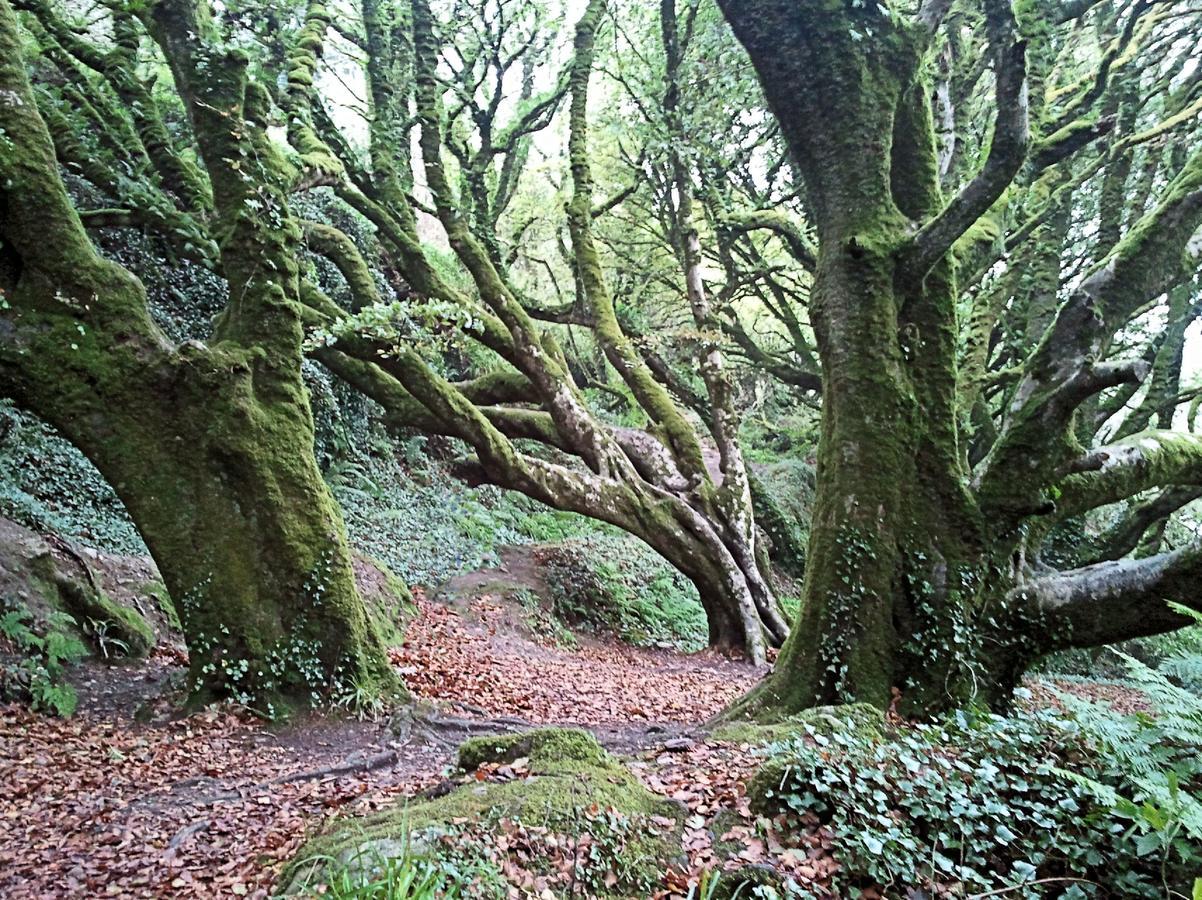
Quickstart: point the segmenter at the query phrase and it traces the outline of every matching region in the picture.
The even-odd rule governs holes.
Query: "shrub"
[[[833,850],[841,866],[835,886],[849,896],[869,885],[922,889],[952,886],[963,892],[1006,890],[1009,897],[1163,897],[1161,858],[1150,859],[1129,825],[1093,786],[1121,776],[1073,723],[1048,712],[1031,712],[1011,719],[980,713],[959,713],[945,722],[907,727],[878,738],[862,730],[823,732],[810,726],[801,736],[770,747],[771,763],[783,771],[771,800],[797,828],[815,821],[830,830]],[[1185,885],[1189,872],[1169,866],[1163,873],[1168,883]]]
[[[15,660],[9,663],[0,663],[0,699],[12,699],[28,702],[36,711],[64,717],[70,716],[76,708],[77,698],[74,688],[64,680],[66,668],[86,656],[86,648],[73,633],[74,621],[64,613],[53,613],[43,622],[36,624],[26,610],[18,608],[0,614],[0,635],[16,649]]]

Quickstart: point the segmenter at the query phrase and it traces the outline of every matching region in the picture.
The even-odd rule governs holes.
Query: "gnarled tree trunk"
[[[906,708],[930,713],[972,700],[1004,707],[1027,665],[1044,652],[1068,646],[1089,646],[1187,624],[1164,600],[1201,605],[1181,584],[1199,564],[1199,548],[1049,574],[1032,565],[1050,517],[1088,510],[1156,486],[1199,484],[1198,441],[1191,435],[1144,434],[1124,444],[1088,452],[1078,444],[1072,428],[1076,409],[1099,390],[1142,378],[1147,364],[1102,362],[1109,339],[1135,309],[1168,288],[1188,269],[1181,254],[1202,219],[1202,153],[1186,164],[1161,203],[1112,247],[1059,310],[1042,311],[1047,330],[1026,363],[991,450],[972,475],[960,432],[964,392],[957,373],[956,259],[974,224],[1001,202],[1028,155],[1025,52],[1008,0],[984,0],[998,106],[987,160],[954,198],[942,198],[930,89],[923,74],[924,56],[948,4],[932,0],[911,18],[888,11],[782,0],[721,0],[724,13],[751,57],[803,180],[819,243],[809,309],[822,363],[822,420],[816,497],[800,616],[771,676],[734,710],[773,715],[823,703],[862,700],[885,706],[896,689]],[[1067,128],[1043,139],[1033,169],[1064,156]],[[1067,144],[1076,147],[1096,127],[1086,124]]]
[[[305,703],[356,688],[365,697],[397,686],[355,585],[342,523],[314,462],[312,417],[300,375],[301,327],[287,292],[296,290],[296,273],[278,264],[290,250],[285,227],[282,242],[266,247],[237,224],[227,229],[222,261],[237,294],[212,347],[193,342],[174,347],[149,318],[143,288],[129,272],[97,255],[59,179],[53,148],[25,77],[15,19],[5,0],[0,0],[0,118],[0,238],[0,371],[4,393],[53,424],[93,462],[121,497],[161,571],[185,627],[195,699],[229,695],[262,708],[281,699]],[[212,75],[221,85],[192,86],[214,102],[224,88],[226,125],[236,140],[254,141],[254,129],[238,119],[246,88],[244,63],[212,56],[228,66]],[[218,210],[232,199],[217,187]]]

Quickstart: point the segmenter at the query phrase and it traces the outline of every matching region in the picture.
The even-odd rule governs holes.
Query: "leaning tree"
[[[288,90],[281,102],[289,117],[289,140],[316,184],[323,184],[375,227],[376,252],[399,278],[404,303],[384,301],[363,248],[336,227],[314,223],[307,227],[308,246],[340,271],[349,301],[342,309],[316,288],[305,293],[315,332],[312,354],[327,368],[381,405],[386,424],[401,433],[413,429],[460,438],[474,452],[476,476],[552,505],[611,523],[645,540],[697,585],[713,645],[746,649],[753,660],[763,661],[767,644],[780,644],[788,630],[768,580],[754,519],[750,482],[738,443],[736,402],[722,354],[713,339],[698,341],[691,354],[705,426],[700,433],[687,405],[664,384],[671,379],[621,322],[593,222],[630,193],[596,203],[586,112],[602,3],[588,5],[560,75],[543,92],[533,89],[530,56],[546,51],[536,6],[511,3],[452,4],[452,20],[443,23],[426,2],[381,4],[362,16],[363,69],[373,98],[387,96],[396,71],[412,71],[414,90],[407,102],[371,103],[365,119],[369,136],[366,158],[358,155],[324,106],[313,77],[331,27],[325,6],[308,3],[300,38],[289,43]],[[501,217],[514,195],[532,134],[545,126],[566,97],[569,139],[563,247],[574,296],[560,305],[531,295],[520,275],[522,234],[534,223],[528,218],[503,238]],[[485,373],[456,383],[442,376],[439,365],[393,329],[390,315],[426,309],[489,353]],[[560,347],[556,327],[585,329],[641,425],[615,425],[585,394],[589,380]],[[674,215],[679,253],[675,279],[689,303],[696,330],[718,334],[699,268],[687,210]],[[436,263],[419,230],[420,214],[437,220],[461,268],[449,275]],[[408,152],[399,153],[395,136],[407,134],[415,124],[429,206],[414,197]],[[517,96],[505,96],[506,71],[519,70]],[[455,25],[474,16],[479,20],[461,33]]]
[[[1150,527],[1195,496],[1202,483],[1202,439],[1170,428],[1179,396],[1182,342],[1196,300],[1197,232],[1202,222],[1202,152],[1197,147],[1199,117],[1198,10],[1186,4],[927,0],[918,7],[853,0],[720,0],[725,15],[750,57],[804,187],[808,225],[816,236],[809,313],[822,365],[822,423],[816,499],[801,612],[772,675],[737,708],[767,715],[852,698],[885,705],[896,688],[909,708],[929,712],[972,700],[1004,706],[1024,669],[1041,654],[1163,632],[1189,623],[1170,602],[1202,610],[1202,546],[1193,544],[1126,558]],[[1134,498],[1109,537],[1089,552],[1050,553],[1077,516]],[[1171,313],[1165,333],[1139,342],[1140,325],[1167,294]]]
[[[215,23],[189,0],[148,5],[135,14],[115,9],[110,34],[96,41],[64,23],[48,4],[30,3],[32,38],[62,75],[34,95],[25,66],[29,54],[11,6],[0,1],[0,390],[53,425],[93,462],[119,495],[158,565],[184,625],[196,698],[227,695],[262,706],[280,698],[307,703],[339,691],[365,698],[398,685],[356,587],[341,519],[314,461],[312,417],[301,374],[303,332],[297,262],[301,232],[286,203],[295,170],[279,156],[267,134],[267,93],[249,73],[247,56],[223,40]],[[142,285],[131,272],[100,255],[84,230],[88,226],[140,224],[171,235],[182,254],[215,266],[229,286],[229,299],[206,341],[171,342],[153,321]],[[150,33],[165,59],[200,165],[184,150],[137,66],[139,36]],[[60,177],[60,165],[80,174],[118,206],[78,213]],[[101,136],[88,148],[77,135]]]
[[[328,338],[314,353],[323,364],[381,404],[391,426],[457,436],[473,449],[483,478],[553,506],[609,522],[641,538],[695,583],[708,619],[711,645],[745,649],[753,660],[763,662],[767,645],[781,643],[788,632],[758,550],[748,471],[739,448],[736,400],[721,350],[713,339],[699,341],[694,357],[706,409],[704,437],[620,321],[592,223],[597,216],[586,110],[603,3],[591,2],[576,28],[569,61],[549,94],[537,95],[524,77],[514,119],[503,123],[498,114],[503,76],[476,75],[451,27],[440,22],[426,1],[394,6],[394,16],[412,21],[413,100],[425,183],[435,215],[471,285],[468,292],[440,275],[418,237],[413,197],[377,186],[376,173],[362,171],[312,93],[296,92],[292,102],[293,146],[311,146],[311,158],[342,198],[376,225],[382,245],[414,295],[453,310],[467,334],[495,355],[497,368],[480,378],[454,385],[404,341],[386,340],[361,324],[378,325],[380,304],[359,248],[324,228],[312,248],[329,256],[343,273],[362,315],[355,317],[315,296],[309,302]],[[526,295],[511,272],[512,254],[502,253],[496,227],[529,134],[547,123],[551,110],[566,93],[569,137],[565,248],[575,285],[573,300],[552,309]],[[589,401],[548,323],[586,328],[642,420],[644,427],[621,427],[607,421]],[[699,273],[697,236],[686,205],[676,215],[680,266],[677,274],[697,326],[717,334],[715,316]],[[314,54],[327,27],[325,9],[313,2],[306,11],[313,43],[296,45],[295,55]],[[392,145],[372,140],[371,165],[395,172],[401,167]],[[404,132],[404,125],[385,118],[405,111],[372,109],[370,131]],[[440,73],[445,44],[454,42],[459,66],[450,82]],[[396,69],[369,49],[367,78]],[[459,115],[467,112],[476,129],[473,141],[464,139]],[[378,46],[371,33],[381,20],[364,17],[367,48]],[[559,457],[531,451],[521,440],[552,449]],[[497,87],[480,99],[481,83]]]
[[[589,5],[558,75],[536,86],[534,73],[553,51],[541,5],[514,2],[452,3],[445,24],[427,4],[384,0],[362,4],[360,21],[341,21],[319,0],[301,4],[295,18],[257,6],[223,12],[221,26],[240,43],[254,77],[232,116],[196,92],[221,69],[203,59],[214,25],[192,7],[109,8],[99,34],[73,25],[68,10],[45,0],[24,0],[35,40],[46,49],[41,115],[55,120],[58,158],[104,196],[104,207],[84,210],[84,222],[97,229],[139,227],[153,232],[173,253],[221,268],[235,298],[244,298],[241,282],[286,291],[286,311],[311,329],[304,348],[312,358],[380,404],[386,424],[403,435],[418,430],[461,438],[474,453],[482,477],[555,506],[610,522],[646,540],[697,585],[714,644],[744,648],[758,661],[788,634],[766,571],[752,506],[750,480],[738,446],[736,398],[716,336],[720,330],[698,264],[694,218],[684,204],[672,217],[678,293],[688,301],[697,337],[689,352],[699,404],[682,402],[664,383],[669,373],[631,336],[619,315],[593,222],[629,194],[597,202],[585,110],[603,4]],[[535,134],[567,101],[568,134],[562,252],[575,289],[571,301],[558,306],[530,296],[520,277],[522,224],[504,221]],[[557,338],[565,327],[587,330],[639,420],[634,427],[616,426],[590,398]],[[320,74],[334,38],[354,48],[367,88],[361,116],[367,147],[348,138],[323,100]],[[415,342],[404,324],[418,316],[432,322],[436,331],[467,334],[487,362],[461,381],[446,378],[444,361]],[[284,203],[288,195],[320,189],[335,196],[360,227],[342,230],[329,221],[299,221]],[[165,105],[191,110],[183,142],[158,113],[164,97],[148,92],[145,69],[166,63],[176,86]],[[187,150],[194,144],[216,189],[215,170],[228,169],[230,190],[209,197]],[[260,141],[251,148],[206,147],[205,127],[230,127],[229,139]],[[339,275],[335,285],[297,256],[301,245]],[[456,265],[431,248],[428,237],[436,222],[449,243]],[[294,354],[294,329],[271,332]],[[282,122],[285,141],[260,126]],[[418,159],[409,152],[413,132],[421,139]],[[689,406],[703,406],[701,422]]]

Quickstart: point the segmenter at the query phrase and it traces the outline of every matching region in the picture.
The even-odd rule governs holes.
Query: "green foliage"
[[[822,732],[810,727],[803,736],[768,748],[776,765],[785,762],[774,803],[799,825],[816,821],[831,831],[834,852],[842,867],[837,884],[849,896],[867,884],[918,888],[957,883],[965,891],[1008,890],[1008,897],[1060,896],[1077,898],[1099,896],[1154,897],[1163,895],[1159,860],[1149,861],[1139,841],[1085,780],[1102,781],[1119,774],[1105,758],[1097,755],[1072,723],[1047,712],[1030,712],[1014,718],[960,712],[941,723],[911,726],[878,739],[859,731]],[[1058,883],[1051,894],[1036,881],[1047,878],[1081,880]],[[1171,882],[1185,878],[1181,870],[1166,871]]]
[[[791,516],[807,536],[816,485],[816,473],[813,465],[801,458],[791,457],[773,461],[755,468],[760,481],[779,505]]]
[[[513,879],[561,874],[563,865],[570,865],[574,895],[589,897],[610,896],[615,883],[625,889],[618,896],[632,896],[630,888],[649,896],[656,885],[656,871],[632,854],[648,824],[644,815],[626,815],[614,809],[586,809],[578,807],[572,811],[576,826],[554,832],[544,826],[487,812],[479,822],[424,827],[401,839],[378,845],[368,841],[361,850],[330,857],[311,857],[308,861],[329,866],[318,890],[320,896],[358,900],[424,900],[428,898],[491,897],[513,896]],[[580,841],[581,850],[570,860],[563,859],[564,848]],[[298,889],[302,896],[317,895]]]
[[[1127,667],[1129,682],[1148,698],[1155,712],[1124,715],[1104,704],[1086,701],[1067,693],[1061,699],[1102,753],[1103,765],[1099,774],[1079,777],[1080,783],[1115,810],[1116,815],[1131,822],[1138,854],[1156,859],[1168,870],[1202,871],[1202,777],[1202,758],[1197,751],[1202,745],[1202,698],[1170,681],[1168,677],[1127,654],[1114,651]]]
[[[1178,685],[1202,698],[1202,624],[1167,633],[1125,641],[1110,648],[1075,649],[1058,652],[1041,661],[1039,668],[1043,673],[1122,682],[1129,677],[1130,668],[1126,662],[1128,656],[1141,664],[1157,671]],[[1191,615],[1190,611],[1182,608],[1184,614]]]
[[[812,410],[802,408],[795,411],[787,407],[783,410],[766,411],[763,416],[749,418],[742,429],[741,436],[748,459],[770,466],[792,460],[800,462],[805,456],[814,452],[819,440],[818,418]]]
[[[782,572],[794,578],[801,578],[804,573],[805,559],[815,487],[814,467],[799,459],[784,459],[771,464],[755,467],[751,473],[750,486],[756,523],[768,537],[772,562],[778,574]]]
[[[635,645],[671,645],[688,651],[702,648],[707,640],[706,620],[692,584],[643,543],[626,536],[599,536],[563,543],[542,555],[555,615],[571,625],[602,633],[611,633]]]
[[[416,465],[407,465],[384,446],[381,453],[360,453],[331,465],[325,474],[334,495],[342,507],[351,543],[359,551],[382,561],[407,584],[438,584],[455,575],[497,563],[497,547],[549,540],[591,532],[596,526],[584,517],[550,511],[520,495],[490,487],[471,488],[454,479],[438,462],[427,458]],[[413,455],[420,459],[427,441],[419,437]]]
[[[135,229],[104,229],[99,239],[99,248],[104,255],[118,262],[137,274],[145,289],[150,313],[156,324],[174,341],[205,340],[210,336],[215,318],[228,303],[228,283],[216,273],[193,261],[174,257],[170,244],[160,236],[147,234]],[[71,182],[72,194],[79,194],[88,190],[89,186],[76,179]],[[101,206],[106,205],[102,200],[94,199],[91,203]]]
[[[344,900],[433,900],[437,898],[457,898],[459,894],[435,861],[428,860],[413,851],[408,828],[403,828],[401,840],[390,845],[388,854],[369,847],[351,854],[342,854],[338,857],[316,855],[309,858],[307,870],[286,890],[289,896],[320,896]],[[314,884],[320,876],[321,884]]]
[[[1201,624],[1174,632],[1129,642],[1120,648],[1137,661],[1157,670],[1177,684],[1202,699],[1202,621]],[[1198,614],[1184,607],[1178,606],[1179,611],[1198,620]]]
[[[578,643],[575,634],[551,611],[547,610],[537,594],[531,590],[523,588],[509,593],[509,598],[520,606],[524,612],[526,628],[540,641],[562,647],[575,647]]]
[[[312,861],[319,865],[310,870],[310,876],[326,868],[329,873],[316,891],[311,890],[307,879],[294,886],[288,895],[319,896],[341,900],[433,900],[437,898],[457,898],[459,894],[456,888],[448,884],[444,873],[433,863],[414,855],[407,841],[395,855],[364,853],[355,857],[353,866],[342,864],[335,858],[314,857]]]
[[[119,498],[94,466],[73,446],[43,422],[13,407],[10,401],[0,399],[0,473],[0,513],[40,533],[55,533],[110,552],[139,554],[147,552]]]
[[[73,582],[64,589],[61,583],[59,594],[64,609],[72,616],[105,660],[120,657],[143,657],[153,649],[157,639],[153,628],[140,613],[111,599],[104,592]]]
[[[87,650],[75,635],[73,619],[63,613],[53,613],[43,622],[37,624],[26,610],[16,606],[0,615],[0,636],[16,649],[15,661],[8,663],[0,662],[0,699],[15,699],[28,702],[36,711],[64,717],[70,716],[76,708],[77,698],[74,688],[64,680],[65,669],[86,656]]]

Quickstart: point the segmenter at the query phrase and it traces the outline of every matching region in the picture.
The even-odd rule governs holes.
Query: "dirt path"
[[[68,721],[50,719],[10,706],[0,711],[0,896],[8,898],[57,897],[165,897],[266,896],[279,865],[290,856],[308,829],[319,828],[323,818],[345,807],[368,809],[436,781],[450,754],[447,746],[433,741],[399,741],[383,723],[317,720],[278,730],[226,713],[208,712],[183,719],[136,723],[123,714],[85,709]],[[104,681],[140,677],[136,669],[110,670]]]
[[[268,897],[279,868],[326,817],[342,812],[368,811],[439,782],[458,742],[469,734],[521,729],[548,722],[588,725],[609,748],[626,753],[646,752],[710,716],[757,678],[756,672],[729,660],[588,641],[573,649],[542,646],[512,628],[513,610],[486,593],[453,608],[419,597],[419,613],[393,657],[414,693],[435,706],[422,716],[400,715],[390,723],[315,718],[279,728],[216,710],[178,720],[171,716],[171,686],[181,678],[180,657],[164,654],[137,666],[86,665],[77,672],[81,711],[66,721],[37,716],[17,707],[0,707],[0,896],[7,898],[93,897]]]
[[[574,649],[541,645],[514,633],[510,620],[513,609],[490,593],[470,599],[464,612],[417,594],[420,613],[408,632],[407,643],[393,654],[413,693],[434,701],[445,700],[475,714],[518,716],[532,721],[587,725],[616,725],[636,730],[642,725],[703,722],[753,685],[761,674],[747,665],[707,653],[686,655],[658,648],[637,648],[614,643],[584,640]]]

